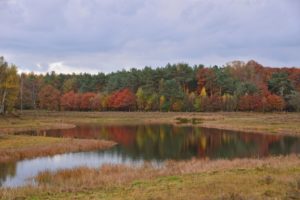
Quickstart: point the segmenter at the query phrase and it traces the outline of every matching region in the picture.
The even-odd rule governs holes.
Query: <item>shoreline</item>
[[[75,124],[65,123],[52,123],[54,124],[50,124],[44,125],[46,126],[42,128],[43,125],[42,125],[35,127],[13,127],[1,128],[0,131],[0,135],[9,134],[13,134],[22,132],[33,131],[44,131],[48,130],[63,129],[68,129],[75,128],[76,126]]]
[[[25,111],[23,116],[20,118],[11,118],[6,119],[0,118],[0,134],[10,134],[16,132],[56,129],[64,129],[73,128],[78,124],[120,125],[127,125],[131,124],[135,125],[147,123],[150,124],[171,124],[177,126],[188,125],[206,128],[222,129],[242,132],[286,136],[300,136],[300,113],[257,113],[239,112],[233,113],[227,112],[205,113],[155,112],[78,112],[74,111],[64,112],[52,112],[40,111],[38,115],[31,111]],[[197,124],[187,123],[181,124],[177,124],[177,118],[196,119],[201,122]]]
[[[116,143],[112,141],[101,140],[89,139],[81,139],[59,138],[44,137],[34,136],[8,136],[12,138],[6,139],[7,140],[30,140],[34,138],[37,142],[43,139],[45,144],[27,144],[22,146],[22,147],[0,148],[0,164],[2,163],[15,162],[21,160],[34,158],[46,156],[51,156],[65,153],[80,152],[96,150],[101,150],[108,149],[116,145]]]
[[[269,125],[278,124],[283,126],[285,122],[280,122],[283,114],[274,113],[267,114],[257,113],[171,113],[151,112],[147,113],[139,112],[40,112],[38,116],[34,112],[34,117],[29,110],[20,118],[10,118],[6,119],[0,118],[0,142],[6,137],[16,137],[10,141],[21,139],[26,140],[36,139],[40,136],[27,136],[27,138],[21,138],[22,135],[15,136],[12,133],[27,131],[40,131],[58,129],[66,129],[73,128],[81,124],[117,125],[140,124],[170,124],[176,126],[192,126],[215,129],[220,129],[240,132],[240,134],[247,133],[283,136],[291,136],[300,137],[300,126],[296,125],[296,132],[288,131],[282,131],[278,128],[268,132]],[[87,151],[102,148],[101,143],[107,148],[111,147],[117,143],[111,141],[97,140],[70,139],[60,138],[53,139],[47,137],[43,140],[49,140],[49,143],[45,142],[43,146],[36,145],[32,147],[31,144],[27,144],[21,148],[12,145],[5,148],[0,148],[0,163],[19,160],[27,158],[31,158],[39,156],[49,156],[62,153],[82,151]],[[300,114],[293,113],[291,114],[284,114],[293,120],[300,123]],[[178,118],[183,118],[189,122],[178,124]],[[200,123],[194,124],[190,123],[192,119],[197,119]],[[236,124],[236,119],[242,120],[241,124]],[[260,123],[265,121],[267,124],[259,124],[255,127],[255,123]],[[35,144],[39,144],[42,139],[38,139]],[[9,122],[3,124],[3,120]],[[51,140],[56,140],[54,144]],[[295,117],[299,115],[299,119]]]
[[[55,172],[45,171],[36,176],[37,186],[26,186],[18,188],[0,189],[0,199],[14,199],[20,197],[27,199],[81,199],[78,197],[97,199],[121,199],[119,198],[140,199],[181,199],[209,199],[218,197],[218,199],[232,199],[233,195],[239,199],[265,199],[271,197],[278,199],[296,197],[300,192],[300,159],[299,155],[290,155],[257,159],[212,160],[168,161],[165,167],[159,169],[146,165],[136,168],[123,165],[105,165],[99,168],[77,167],[79,168],[60,170]],[[180,191],[181,195],[175,196],[176,192]]]

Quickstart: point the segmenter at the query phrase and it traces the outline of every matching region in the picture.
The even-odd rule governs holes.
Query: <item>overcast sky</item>
[[[45,72],[54,70],[61,73],[84,72],[108,72],[135,67],[140,69],[146,65],[157,66],[163,66],[169,63],[185,62],[191,64],[222,65],[229,61],[254,59],[266,66],[300,66],[300,0],[0,0],[0,53],[11,63],[17,64],[21,71]]]

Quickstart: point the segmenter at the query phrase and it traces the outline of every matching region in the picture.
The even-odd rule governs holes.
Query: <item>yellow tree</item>
[[[206,97],[207,95],[207,93],[205,88],[204,86],[201,90],[200,95],[202,97]]]
[[[166,100],[165,96],[162,95],[160,98],[159,102],[160,106],[160,110],[161,112],[164,104],[165,104]]]
[[[0,114],[4,114],[7,112],[12,112],[16,102],[19,90],[19,77],[17,73],[17,69],[15,65],[9,66],[4,60],[2,56],[0,59]]]
[[[136,93],[137,101],[138,110],[142,111],[143,110],[145,109],[145,100],[146,102],[144,92],[142,88],[140,87],[139,87]]]
[[[201,91],[199,96],[196,97],[194,103],[194,107],[195,111],[199,112],[199,111],[203,110],[202,100],[203,102],[207,96],[206,90],[205,87],[202,87]]]

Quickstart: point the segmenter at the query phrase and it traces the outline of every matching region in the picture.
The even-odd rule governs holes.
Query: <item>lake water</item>
[[[187,160],[192,158],[203,159],[216,159],[253,158],[266,157],[272,155],[286,155],[292,153],[300,153],[300,138],[287,136],[277,136],[248,133],[242,133],[231,131],[185,126],[157,125],[108,126],[89,125],[82,125],[75,128],[63,130],[35,131],[20,134],[39,135],[53,137],[84,138],[93,139],[103,139],[115,141],[118,145],[108,150],[87,152],[69,153],[46,157],[42,157],[14,162],[10,163],[0,164],[0,186],[9,187],[21,186],[27,183],[34,183],[30,178],[45,170],[55,171],[55,170],[82,166],[95,167],[99,167],[104,164],[113,164],[142,165],[145,161],[160,166],[166,160],[170,159],[175,160]]]

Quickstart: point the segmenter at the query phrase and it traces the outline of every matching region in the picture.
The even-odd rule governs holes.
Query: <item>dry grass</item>
[[[300,135],[300,113],[271,113],[239,112],[196,113],[183,113],[169,112],[165,113],[157,112],[50,112],[42,111],[36,112],[30,111],[26,111],[23,116],[16,118],[0,118],[0,133],[9,133],[17,131],[42,129],[61,128],[68,128],[74,126],[73,124],[87,123],[106,124],[130,124],[153,123],[171,123],[176,124],[176,118],[198,119],[202,122],[198,126],[223,129],[272,134],[295,135]]]
[[[276,157],[264,159],[248,159],[222,160],[211,161],[209,160],[199,160],[195,159],[190,161],[168,161],[164,167],[160,168],[153,168],[150,164],[146,164],[143,166],[134,168],[121,165],[106,165],[98,169],[92,169],[83,167],[79,168],[63,170],[56,172],[43,172],[38,175],[36,179],[39,182],[40,186],[46,186],[57,187],[61,189],[69,190],[71,188],[77,188],[81,186],[87,187],[100,186],[117,185],[138,179],[150,179],[154,177],[163,176],[180,175],[194,173],[198,173],[220,171],[224,171],[234,169],[245,169],[265,167],[272,167],[278,169],[282,167],[287,168],[300,167],[300,157],[295,155],[285,157]]]
[[[0,135],[0,151],[2,150],[15,149],[22,148],[30,146],[30,147],[35,146],[39,146],[51,144],[58,143],[64,140],[63,138],[45,137],[40,136],[32,137],[34,136],[18,135],[8,135],[2,134],[4,135]]]
[[[201,126],[209,128],[214,128],[232,130],[261,133],[266,134],[294,135],[300,136],[300,113],[223,113],[223,117],[215,120],[204,120],[204,122]]]
[[[44,137],[32,136],[20,136],[6,135],[2,135],[0,138],[0,163],[12,161],[21,160],[27,158],[32,158],[40,156],[48,156],[70,152],[85,151],[89,151],[99,149],[106,149],[112,147],[116,143],[109,141],[97,140],[89,139],[79,139],[57,138]]]
[[[147,165],[137,168],[132,168],[121,165],[115,166],[106,165],[99,169],[79,168],[68,170],[61,170],[57,172],[44,172],[39,174],[36,179],[39,184],[37,187],[26,187],[15,189],[4,189],[0,190],[3,199],[13,199],[16,197],[26,197],[29,199],[270,199],[274,199],[293,198],[300,194],[299,184],[300,178],[300,157],[295,155],[285,157],[277,157],[260,160],[254,159],[238,159],[231,161],[226,160],[208,161],[195,160],[184,162],[169,161],[165,167],[158,169]]]

